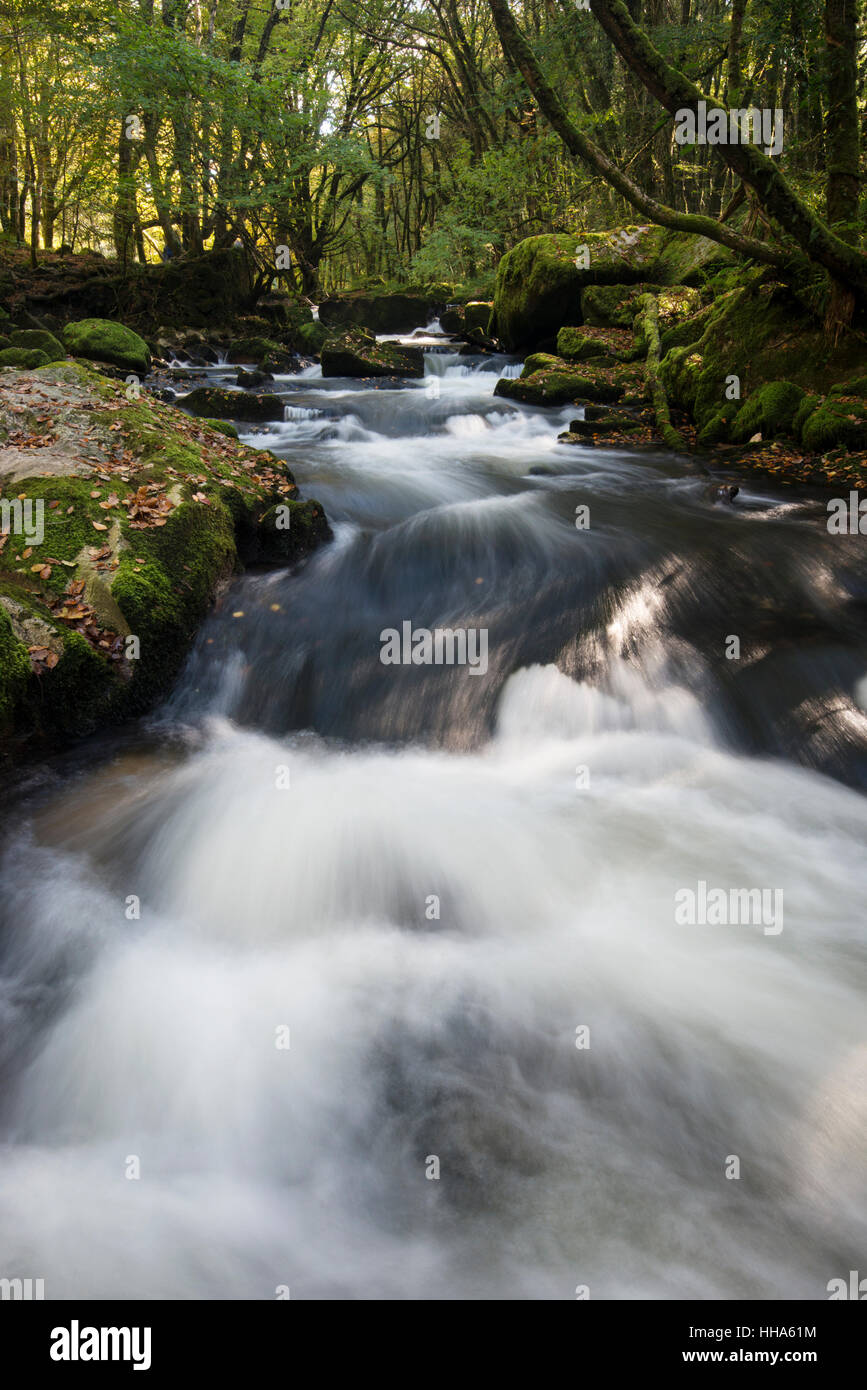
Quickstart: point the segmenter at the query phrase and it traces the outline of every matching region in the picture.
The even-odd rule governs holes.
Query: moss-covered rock
[[[320,505],[300,500],[289,468],[272,454],[247,448],[217,429],[146,396],[128,400],[124,386],[77,362],[44,366],[36,377],[24,372],[5,374],[0,400],[0,434],[8,444],[0,453],[0,485],[4,494],[42,511],[41,531],[9,535],[0,551],[0,726],[20,737],[37,734],[60,738],[89,731],[100,724],[142,711],[169,687],[219,584],[242,562],[291,564],[330,534]],[[44,449],[9,443],[21,429],[47,437]]]
[[[794,434],[793,423],[805,393],[801,387],[789,381],[776,381],[766,383],[751,394],[739,409],[731,429],[731,440],[736,443],[745,443],[758,431],[765,440],[781,434]]]
[[[66,349],[72,356],[110,364],[133,373],[146,374],[150,365],[150,352],[146,342],[130,328],[108,319],[90,318],[69,324],[63,331],[63,342]]]
[[[329,337],[329,330],[324,324],[314,321],[299,325],[295,330],[295,337],[299,351],[310,356],[318,356],[321,352],[322,347]]]
[[[14,632],[10,616],[4,603],[4,595],[0,592],[0,740],[9,736],[15,727],[17,711],[23,700],[31,675],[31,664],[27,646]]]
[[[38,349],[28,349],[20,347],[10,347],[0,351],[0,367],[5,367],[32,370],[48,364],[49,360],[45,353]]]
[[[828,394],[832,396],[839,395],[850,397],[859,397],[867,399],[867,375],[838,382],[831,386]]]
[[[682,346],[688,346],[698,341],[702,336],[707,325],[713,306],[709,305],[698,312],[671,324],[660,333],[660,349],[663,356],[673,347]]]
[[[52,334],[43,330],[24,329],[13,332],[10,337],[10,342],[13,347],[40,351],[45,355],[46,361],[57,361],[64,360],[67,354],[63,344]]]
[[[446,333],[458,337],[463,332],[465,319],[464,305],[450,305],[440,313],[439,318],[440,328]]]
[[[765,383],[783,380],[813,391],[829,388],[843,376],[848,377],[867,367],[867,348],[855,333],[835,344],[824,335],[822,327],[784,287],[767,281],[764,274],[757,274],[743,286],[719,297],[707,312],[700,337],[685,345],[670,347],[661,363],[659,373],[671,402],[690,413],[700,430],[726,406],[726,392],[736,376],[743,401]]]
[[[807,421],[814,411],[822,404],[824,397],[807,391],[802,398],[792,423],[792,432],[799,440],[803,440],[803,432]]]
[[[739,407],[736,402],[729,402],[710,418],[698,433],[697,438],[698,445],[703,448],[709,448],[722,443],[727,443],[731,441],[731,432]]]
[[[802,442],[805,448],[812,452],[823,453],[835,448],[842,447],[848,450],[858,450],[867,449],[867,401],[859,397],[848,398],[840,395],[830,395],[809,416],[802,428]]]
[[[489,336],[489,325],[493,307],[492,303],[477,301],[470,301],[465,305],[463,319],[463,331],[469,333],[476,329],[480,330],[485,336]]]
[[[279,366],[288,366],[292,364],[292,354],[276,339],[258,336],[240,338],[233,343],[226,355],[226,359],[230,364],[251,363],[264,370],[274,370],[275,362]]]
[[[562,369],[564,365],[562,357],[550,354],[539,352],[527,356],[522,367],[521,377],[526,378],[540,371],[551,369]]]
[[[589,286],[621,286],[620,290],[598,299],[600,324],[628,327],[634,315],[621,306],[630,286],[643,282],[663,287],[702,277],[704,268],[719,259],[719,248],[704,238],[669,232],[654,226],[639,226],[583,235],[549,234],[525,239],[505,254],[498,265],[492,320],[488,330],[510,351],[527,350],[556,335],[560,327],[583,323],[582,292]]]
[[[352,329],[339,337],[327,339],[321,350],[322,373],[324,377],[405,377],[420,378],[424,376],[424,359],[422,349],[378,342],[373,334],[361,329]]]
[[[596,360],[599,365],[613,365],[617,359],[607,351],[606,344],[598,338],[584,334],[581,329],[569,326],[560,329],[557,338],[557,354],[566,361],[581,361]]]
[[[518,379],[500,378],[495,388],[495,395],[525,404],[543,406],[556,406],[590,400],[609,402],[621,399],[625,388],[603,370],[595,370],[586,362],[580,371],[564,361],[542,354],[536,354],[535,361],[544,363]],[[535,362],[531,356],[524,368]]]
[[[253,422],[262,422],[282,420],[284,416],[284,403],[280,397],[271,393],[259,394],[243,391],[233,391],[218,387],[198,387],[179,399],[178,403],[183,409],[196,416],[221,420],[239,420]]]

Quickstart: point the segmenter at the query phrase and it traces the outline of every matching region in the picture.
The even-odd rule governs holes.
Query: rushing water
[[[867,1234],[867,1041],[863,1003],[867,806],[867,569],[862,538],[828,535],[823,500],[744,483],[735,506],[715,504],[705,471],[687,458],[557,444],[571,413],[520,409],[491,394],[505,363],[430,350],[425,380],[400,387],[322,380],[317,370],[282,380],[287,419],[249,438],[290,460],[303,493],[323,502],[336,535],[299,573],[250,574],[236,583],[207,624],[172,699],[145,727],[54,765],[18,807],[5,847],[0,972],[0,1275],[44,1278],[47,1297],[273,1298],[281,1284],[296,1298],[572,1298],[586,1284],[592,1297],[825,1298],[827,1281],[860,1266]],[[487,630],[488,668],[382,664],[380,632],[414,625]],[[780,890],[785,917],[775,925],[678,925],[674,894],[703,880],[713,887]],[[740,660],[725,657],[730,636],[740,637]]]

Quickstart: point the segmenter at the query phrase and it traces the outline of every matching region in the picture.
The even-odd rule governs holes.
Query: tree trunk
[[[857,100],[857,11],[856,0],[825,0],[826,77],[827,87],[826,146],[827,175],[826,198],[826,219],[841,238],[857,246],[859,241],[859,122]]]
[[[867,303],[867,258],[827,227],[795,193],[773,160],[761,152],[757,146],[747,142],[722,144],[714,147],[717,153],[754,191],[761,206],[794,240],[809,259],[821,265],[836,280],[849,283],[852,290],[863,303]],[[714,102],[681,72],[670,66],[642,31],[635,25],[623,0],[588,0],[591,10],[629,67],[640,76],[647,88],[672,115],[685,108],[696,113],[699,101]],[[492,6],[505,4],[505,0],[489,0]]]

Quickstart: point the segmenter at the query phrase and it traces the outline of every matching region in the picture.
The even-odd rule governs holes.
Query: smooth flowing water
[[[425,380],[398,387],[304,376],[281,379],[287,419],[252,439],[290,461],[303,494],[323,502],[336,535],[299,573],[250,574],[236,582],[207,623],[171,700],[148,724],[48,767],[16,807],[2,860],[0,1274],[45,1279],[46,1297],[273,1298],[281,1285],[295,1298],[573,1298],[581,1285],[595,1298],[827,1298],[826,1281],[858,1267],[867,1234],[867,1060],[863,942],[867,886],[867,574],[863,538],[828,535],[824,501],[745,482],[735,505],[718,505],[698,463],[663,455],[557,444],[573,411],[529,411],[492,396],[506,360],[464,359],[432,343]],[[417,627],[485,629],[488,667],[382,664],[382,631]],[[675,894],[698,886],[780,892],[775,924],[681,924]]]

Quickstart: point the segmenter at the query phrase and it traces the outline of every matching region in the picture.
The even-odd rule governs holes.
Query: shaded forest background
[[[489,283],[501,254],[534,233],[591,230],[636,221],[636,212],[598,171],[572,155],[531,94],[514,52],[505,55],[489,0],[164,0],[95,0],[82,6],[62,0],[9,0],[0,6],[0,225],[4,241],[45,249],[97,250],[129,264],[242,241],[268,262],[288,246],[292,264],[282,268],[287,285],[312,296],[378,281]],[[806,207],[858,244],[865,133],[864,5],[857,0],[630,0],[628,12],[661,55],[721,105],[782,108],[784,149],[775,162]],[[736,209],[741,230],[758,241],[776,235],[765,201],[708,145],[677,145],[673,120],[581,0],[522,0],[509,8],[571,122],[644,191],[671,209],[727,220]],[[835,171],[844,194],[837,210],[827,202]]]

